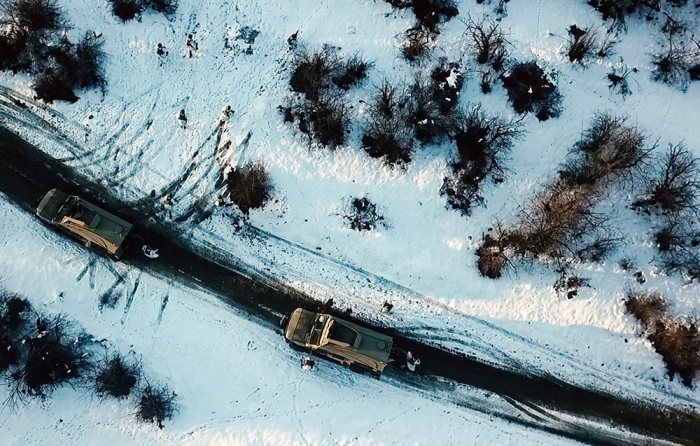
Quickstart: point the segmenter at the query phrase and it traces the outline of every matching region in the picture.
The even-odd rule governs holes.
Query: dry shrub
[[[658,293],[630,293],[625,303],[626,310],[641,323],[657,353],[661,355],[664,361],[671,381],[677,373],[687,387],[691,387],[695,378],[700,370],[700,334],[697,323],[685,321],[679,318],[674,318],[668,314],[668,304],[666,299]]]
[[[634,14],[658,12],[660,9],[660,0],[588,0],[587,3],[602,14],[604,20],[611,20],[611,29],[616,30],[622,30],[626,29],[626,18]]]
[[[669,38],[668,49],[664,52],[657,54],[652,57],[652,62],[655,67],[652,73],[652,80],[675,86],[683,90],[687,88],[690,77],[693,60],[693,53],[689,50],[681,43],[676,44],[673,38]]]
[[[321,91],[330,87],[333,78],[340,75],[343,67],[343,63],[337,51],[334,47],[325,44],[321,51],[313,52],[303,47],[296,55],[294,70],[290,79],[290,85],[293,91],[303,94],[310,100],[317,99]]]
[[[572,25],[568,30],[569,38],[566,49],[570,61],[582,63],[592,56],[596,55],[601,51],[602,47],[600,43],[600,38],[597,32],[590,27],[587,27],[583,29],[579,28],[575,25]]]
[[[657,156],[655,162],[650,164],[645,180],[645,192],[643,197],[634,203],[634,206],[646,208],[656,206],[665,212],[676,213],[690,212],[696,215],[698,198],[700,194],[700,161],[680,142],[676,145],[670,145],[666,152]]]
[[[666,365],[668,373],[671,379],[677,374],[680,376],[684,385],[691,387],[700,370],[700,334],[697,323],[689,323],[679,320],[658,320],[653,333],[648,336],[655,349],[662,357]]]
[[[467,23],[467,28],[466,33],[469,38],[471,46],[476,55],[476,59],[479,64],[490,64],[495,71],[501,71],[508,56],[508,42],[498,23],[494,21],[485,21],[475,22],[470,19]]]
[[[113,398],[122,399],[129,396],[141,377],[141,371],[140,364],[134,360],[129,360],[118,354],[113,354],[103,358],[97,365],[94,374],[94,390],[97,395],[102,398],[112,397]]]
[[[9,370],[10,390],[9,401],[12,405],[29,397],[46,398],[57,388],[64,384],[79,378],[89,365],[89,358],[86,354],[85,349],[87,338],[83,333],[76,332],[74,324],[63,315],[51,316],[39,316],[33,326],[28,326],[26,331],[22,335],[17,364]]]
[[[410,162],[413,154],[413,130],[409,122],[408,111],[408,103],[409,99],[404,91],[393,86],[385,79],[377,88],[373,101],[368,108],[367,116],[364,122],[364,134],[362,138],[362,144],[367,153],[374,158],[382,158],[386,164],[393,166],[406,164]]]
[[[646,138],[636,126],[628,125],[626,117],[615,116],[609,113],[596,113],[591,124],[584,133],[580,141],[576,143],[572,151],[572,157],[563,167],[560,171],[561,179],[572,186],[594,186],[600,184],[604,185],[611,180],[616,180],[624,184],[633,178],[633,174],[643,168],[648,157],[653,148],[647,149],[643,146]]]
[[[664,318],[668,309],[668,303],[666,299],[658,293],[636,293],[630,292],[625,302],[625,310],[639,320],[645,329],[652,328],[655,326],[656,322]]]
[[[251,209],[257,209],[262,207],[272,196],[274,189],[271,177],[268,170],[262,163],[254,162],[250,162],[239,166],[237,166],[226,175],[224,180],[227,191],[227,196],[231,201],[235,205],[245,214],[249,213]]]
[[[149,9],[163,14],[168,17],[172,16],[177,10],[177,0],[109,0],[112,6],[112,11],[114,15],[124,22],[131,20],[140,15],[144,10]]]
[[[451,19],[459,14],[456,4],[453,0],[385,0],[395,8],[403,9],[412,8],[417,20],[419,24],[433,31],[437,31],[439,25]]]
[[[302,100],[295,103],[290,107],[291,115],[298,123],[299,130],[308,136],[310,140],[327,147],[334,149],[345,144],[351,121],[351,108],[345,96],[332,91],[323,91],[318,98],[310,100]]]
[[[429,29],[422,26],[418,25],[407,30],[404,35],[404,40],[402,44],[401,51],[404,58],[410,62],[415,62],[424,59],[430,54],[430,50],[435,46],[437,39],[437,34]]]
[[[478,104],[456,114],[451,137],[455,140],[459,157],[451,163],[452,174],[444,179],[440,194],[446,196],[448,207],[459,211],[464,215],[469,215],[473,206],[485,202],[480,192],[481,186],[486,179],[490,177],[496,182],[502,182],[505,178],[507,171],[504,165],[514,142],[521,135],[520,124],[512,120],[507,120],[497,115],[487,115]]]
[[[344,217],[351,229],[358,231],[370,231],[376,228],[377,226],[388,227],[386,220],[379,212],[375,203],[371,202],[367,196],[360,198],[351,198],[346,208]]]
[[[451,130],[454,126],[455,108],[458,104],[460,92],[463,84],[463,80],[459,65],[443,61],[435,67],[429,78],[417,73],[409,92],[410,97],[409,106],[410,119],[415,131],[415,136],[421,143],[431,143],[438,142],[448,137]]]
[[[535,62],[517,63],[509,73],[504,73],[501,77],[504,87],[508,92],[508,96],[516,112],[520,113],[533,112],[540,121],[558,117],[561,113],[561,96],[556,86]]]
[[[164,421],[172,419],[178,410],[177,402],[178,398],[176,394],[169,389],[166,385],[160,384],[152,384],[147,382],[146,386],[141,390],[137,404],[136,411],[136,418],[143,423],[152,423],[157,425],[160,429],[164,428]]]

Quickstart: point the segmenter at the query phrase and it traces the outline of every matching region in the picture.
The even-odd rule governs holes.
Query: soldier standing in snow
[[[179,113],[177,117],[179,123],[181,127],[181,128],[185,129],[187,124],[187,118],[185,114],[185,110],[183,108]]]
[[[232,110],[230,105],[228,105],[224,108],[223,108],[218,126],[221,127],[229,121],[230,117],[232,117],[235,112],[235,111]]]
[[[160,43],[158,43],[156,52],[159,57],[160,61],[160,66],[164,65],[163,64],[163,60],[168,54],[165,47]]]
[[[191,58],[193,54],[193,50],[197,50],[198,49],[198,45],[193,39],[193,35],[189,34],[186,41],[186,46],[190,49],[188,50],[189,58]]]

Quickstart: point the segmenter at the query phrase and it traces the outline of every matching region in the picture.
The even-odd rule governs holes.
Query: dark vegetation
[[[609,87],[611,91],[616,92],[624,97],[625,97],[633,93],[630,88],[628,80],[630,74],[639,72],[636,67],[629,68],[624,62],[621,62],[619,66],[613,67],[613,71],[606,76],[610,82]]]
[[[456,4],[453,0],[385,0],[394,7],[400,9],[412,9],[419,25],[433,31],[437,31],[440,24],[444,23],[460,14]]]
[[[290,88],[299,95],[290,105],[281,108],[285,116],[285,122],[296,122],[300,131],[308,136],[313,141],[329,148],[335,148],[344,144],[349,132],[351,117],[351,108],[345,95],[346,91],[365,80],[371,64],[363,60],[359,54],[346,60],[339,55],[337,48],[326,45],[320,51],[312,52],[304,48],[299,49],[296,55],[292,74],[290,80]]]
[[[654,260],[661,271],[667,274],[683,274],[691,281],[700,278],[700,236],[698,199],[700,195],[700,162],[683,144],[669,145],[668,150],[658,155],[645,171],[643,190],[640,197],[632,205],[633,209],[653,217],[656,228],[653,233],[658,253]]]
[[[627,18],[633,15],[645,15],[649,18],[653,18],[653,13],[660,11],[660,0],[588,0],[588,4],[602,14],[603,20],[610,20],[611,24],[611,30],[619,31],[626,29],[626,22]]]
[[[418,25],[407,30],[404,35],[404,41],[401,50],[403,57],[410,62],[417,62],[428,57],[432,48],[436,43],[438,36],[438,34],[428,28]]]
[[[494,4],[493,12],[498,18],[498,20],[507,15],[507,4],[511,0],[476,0],[476,4]]]
[[[0,289],[0,376],[10,392],[4,405],[14,408],[18,403],[26,404],[33,399],[44,401],[59,387],[81,385],[100,398],[126,399],[136,388],[142,375],[140,361],[126,358],[117,353],[109,354],[95,362],[92,352],[94,341],[72,321],[62,314],[46,315],[35,310],[25,298]],[[152,386],[148,384],[141,390],[137,407],[137,416],[139,420],[157,423],[162,429],[164,420],[170,419],[177,409],[174,395],[163,386]]]
[[[95,367],[94,378],[94,388],[95,392],[99,397],[104,398],[113,397],[111,398],[122,399],[128,397],[137,384],[141,376],[141,369],[140,364],[135,360],[125,358],[119,353],[105,356],[101,360]]]
[[[628,125],[625,119],[606,114],[597,114],[579,142],[573,148],[566,163],[562,166],[559,176],[518,210],[516,221],[511,228],[504,228],[500,223],[487,235],[477,252],[479,270],[485,276],[492,278],[501,277],[503,267],[514,266],[514,260],[554,262],[560,272],[574,262],[598,262],[609,256],[622,240],[612,228],[609,216],[594,209],[612,185],[623,187],[631,183],[633,173],[642,169],[650,151],[644,147],[645,138],[637,128]]]
[[[374,158],[381,158],[387,165],[403,165],[410,163],[414,149],[413,129],[409,121],[409,98],[406,91],[393,86],[385,79],[376,89],[373,100],[369,105],[364,123],[364,133],[362,139],[362,146],[369,155]]]
[[[430,76],[416,75],[414,81],[409,90],[409,119],[413,126],[416,139],[422,143],[432,143],[439,142],[449,136],[454,124],[455,113],[463,83],[460,66],[455,63],[449,63],[443,60],[432,70]]]
[[[358,231],[370,231],[374,229],[378,226],[387,227],[387,223],[385,219],[379,212],[376,205],[365,196],[361,198],[355,197],[351,198],[346,208],[344,217],[351,229]]]
[[[78,380],[88,368],[90,363],[86,354],[87,336],[76,329],[75,325],[63,315],[47,316],[34,313],[35,320],[27,320],[19,329],[17,341],[18,352],[16,364],[6,372],[9,383],[10,392],[9,401],[11,405],[33,398],[45,399],[56,389],[64,384],[69,384]]]
[[[667,214],[684,214],[697,215],[698,209],[698,197],[700,197],[700,161],[682,144],[670,145],[667,151],[658,155],[654,163],[650,163],[645,179],[644,196],[632,205],[637,208],[643,208],[649,210],[653,208]]]
[[[164,384],[157,384],[147,383],[145,387],[140,391],[136,408],[136,416],[139,421],[146,423],[152,423],[157,425],[161,430],[164,426],[162,422],[172,419],[178,410],[177,399],[177,395]]]
[[[446,197],[448,207],[459,211],[464,215],[470,215],[473,206],[485,203],[480,191],[481,187],[486,178],[491,178],[496,184],[504,181],[507,171],[504,165],[515,140],[521,135],[520,124],[512,120],[507,120],[497,115],[488,115],[478,105],[469,107],[458,114],[454,120],[451,136],[456,143],[458,157],[450,165],[452,174],[444,179],[440,194]]]
[[[597,32],[590,27],[582,29],[573,24],[568,29],[569,40],[566,47],[569,60],[573,62],[583,63],[592,57],[600,55],[604,50],[600,42],[600,38]]]
[[[0,33],[0,69],[16,72],[26,72],[34,75],[34,87],[37,98],[49,103],[59,99],[75,103],[78,98],[74,92],[79,89],[101,88],[106,85],[103,68],[104,56],[102,49],[103,41],[92,33],[87,33],[76,43],[70,42],[66,36],[69,26],[55,0],[0,0],[0,24],[4,29]]]
[[[108,0],[112,7],[112,13],[122,21],[129,21],[141,15],[145,10],[150,9],[156,12],[164,14],[167,18],[173,16],[177,10],[177,0]]]
[[[258,209],[265,205],[271,198],[274,192],[274,186],[269,172],[265,166],[261,163],[250,162],[234,168],[224,176],[224,184],[226,188],[227,198],[245,214],[247,215],[251,209]]]
[[[492,91],[492,85],[498,77],[504,70],[509,54],[508,48],[509,44],[505,36],[498,23],[494,21],[485,21],[475,22],[471,19],[465,24],[467,25],[466,34],[470,45],[475,55],[477,63],[481,66],[481,86],[482,92],[486,94]]]
[[[697,323],[693,321],[685,321],[668,314],[668,304],[665,298],[657,293],[629,293],[625,304],[626,310],[639,321],[657,353],[661,355],[666,365],[667,371],[671,381],[677,374],[685,385],[691,387],[700,370],[700,333]]]
[[[538,65],[534,62],[517,63],[510,72],[501,75],[501,80],[508,93],[509,98],[516,112],[520,113],[533,112],[540,121],[558,117],[561,113],[561,96],[556,86]]]
[[[397,9],[412,9],[417,20],[415,25],[405,32],[404,41],[402,48],[402,54],[408,61],[415,62],[427,57],[436,40],[440,33],[439,26],[444,23],[455,17],[459,14],[456,4],[453,0],[384,0]]]

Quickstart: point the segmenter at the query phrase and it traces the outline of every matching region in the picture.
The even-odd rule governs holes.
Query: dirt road
[[[535,371],[524,370],[520,373],[500,369],[437,347],[412,340],[399,332],[373,327],[395,337],[397,365],[385,373],[389,382],[416,389],[433,398],[446,398],[451,402],[526,425],[592,444],[650,444],[661,440],[690,445],[700,444],[700,414],[682,411],[674,408],[649,405],[638,401],[569,385],[553,377],[542,376]],[[160,250],[156,261],[142,255],[138,246],[125,256],[123,261],[152,274],[209,291],[249,315],[267,328],[276,329],[279,318],[299,306],[320,311],[324,305],[293,289],[262,277],[251,276],[250,270],[231,263],[230,257],[190,245],[177,224],[153,219],[155,202],[123,203],[109,190],[96,184],[0,126],[0,191],[28,212],[33,212],[38,199],[49,189],[56,187],[70,193],[78,194],[135,224],[137,237]],[[488,403],[462,399],[457,389],[467,385],[499,396],[499,400],[518,408],[516,416],[493,410]],[[400,367],[402,355],[409,350],[423,362],[413,374]],[[609,429],[596,429],[581,420],[591,420],[606,424]],[[646,440],[633,440],[623,431],[629,431],[645,436]],[[552,412],[576,417],[579,421],[565,420]],[[340,311],[330,308],[328,312],[340,315]],[[349,317],[355,322],[366,325],[364,321]]]

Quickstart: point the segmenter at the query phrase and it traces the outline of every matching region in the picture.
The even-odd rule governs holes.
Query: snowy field
[[[512,222],[514,210],[553,176],[595,111],[609,110],[626,115],[663,148],[682,141],[700,157],[700,84],[696,82],[685,92],[650,80],[651,55],[664,42],[658,24],[633,18],[611,57],[576,68],[563,53],[567,26],[602,26],[601,16],[582,0],[512,0],[501,23],[508,32],[515,60],[537,60],[544,68],[557,70],[564,111],[559,118],[540,123],[532,114],[523,118],[524,138],[513,147],[510,178],[498,186],[485,182],[486,208],[476,208],[469,218],[447,209],[439,191],[455,148],[449,144],[420,148],[406,170],[387,168],[360,149],[360,123],[373,86],[385,76],[398,83],[408,83],[416,69],[400,57],[401,36],[415,21],[411,11],[394,11],[385,1],[302,0],[212,1],[182,0],[173,21],[146,12],[141,20],[122,23],[113,17],[105,0],[60,1],[74,26],[71,35],[94,29],[105,35],[107,93],[83,92],[78,103],[17,110],[7,97],[32,96],[29,77],[0,72],[0,84],[11,89],[0,94],[1,122],[42,148],[118,192],[126,200],[138,200],[175,184],[176,216],[198,201],[215,213],[201,224],[183,222],[195,241],[235,257],[322,300],[331,298],[370,321],[411,330],[413,334],[503,365],[544,371],[577,383],[680,406],[700,407],[700,385],[689,389],[666,377],[664,365],[621,302],[628,289],[658,290],[669,298],[673,315],[700,317],[699,285],[655,273],[650,222],[624,208],[634,197],[612,192],[603,205],[615,211],[628,243],[608,262],[580,267],[580,274],[592,280],[579,296],[570,300],[553,292],[555,272],[537,267],[495,281],[479,276],[474,249],[496,217]],[[223,444],[518,444],[555,441],[540,434],[489,420],[324,365],[314,374],[300,370],[297,356],[285,348],[281,338],[222,307],[212,298],[145,277],[129,314],[97,311],[96,297],[110,285],[103,267],[76,282],[90,256],[64,243],[4,202],[0,206],[0,270],[6,287],[26,293],[35,305],[69,313],[95,335],[105,337],[121,350],[135,349],[155,374],[168,378],[182,396],[184,412],[161,433],[136,427],[126,409],[117,405],[97,405],[65,389],[43,409],[32,406],[0,423],[15,444],[45,444],[49,434],[69,445],[78,431],[85,445],[109,435],[117,442]],[[348,56],[359,51],[374,64],[364,85],[349,92],[356,115],[348,146],[333,152],[313,147],[284,124],[277,108],[288,98],[291,57],[286,38],[299,30],[299,41],[312,49],[329,42]],[[274,201],[249,217],[257,237],[244,237],[232,230],[230,210],[215,207],[220,161],[228,165],[259,160],[269,166],[276,188]],[[463,37],[466,17],[481,18],[492,9],[466,0],[459,2],[460,15],[443,26],[435,54],[476,69]],[[349,230],[340,214],[349,199],[367,194],[380,207],[390,226],[363,233]],[[482,103],[484,109],[510,116],[515,114],[499,84],[489,96],[480,92],[478,75],[467,76],[460,102]],[[606,75],[621,61],[638,69],[628,98],[609,92]],[[621,257],[634,257],[648,280],[642,288],[616,265]],[[249,55],[236,35],[246,26],[259,31]],[[229,104],[236,112],[219,139],[216,128],[222,108]],[[185,48],[186,35],[193,34],[199,49],[190,59]],[[45,419],[46,432],[26,427],[32,419]],[[396,307],[390,316],[377,311],[387,298]],[[189,126],[180,129],[175,116],[185,108]],[[357,413],[351,424],[328,415]],[[159,42],[170,52],[162,62],[155,53]],[[158,314],[164,294],[170,297],[161,321]],[[55,141],[56,131],[67,137]],[[192,173],[180,184],[184,171]]]
[[[298,366],[303,355],[288,348],[280,334],[259,326],[210,296],[131,271],[124,271],[130,283],[138,279],[140,284],[128,311],[123,298],[116,309],[99,309],[98,296],[115,280],[103,257],[85,251],[52,232],[0,197],[0,287],[26,295],[38,310],[51,314],[66,312],[112,351],[133,352],[143,359],[146,373],[153,379],[164,380],[180,396],[181,412],[162,430],[136,423],[129,402],[104,402],[91,398],[85,389],[65,387],[44,403],[34,402],[13,412],[4,409],[0,425],[1,444],[9,446],[42,445],[144,444],[225,445],[381,445],[528,444],[567,444],[564,440],[406,391],[384,382],[361,376],[323,362],[310,372]],[[0,398],[4,401],[8,393],[2,388]]]

